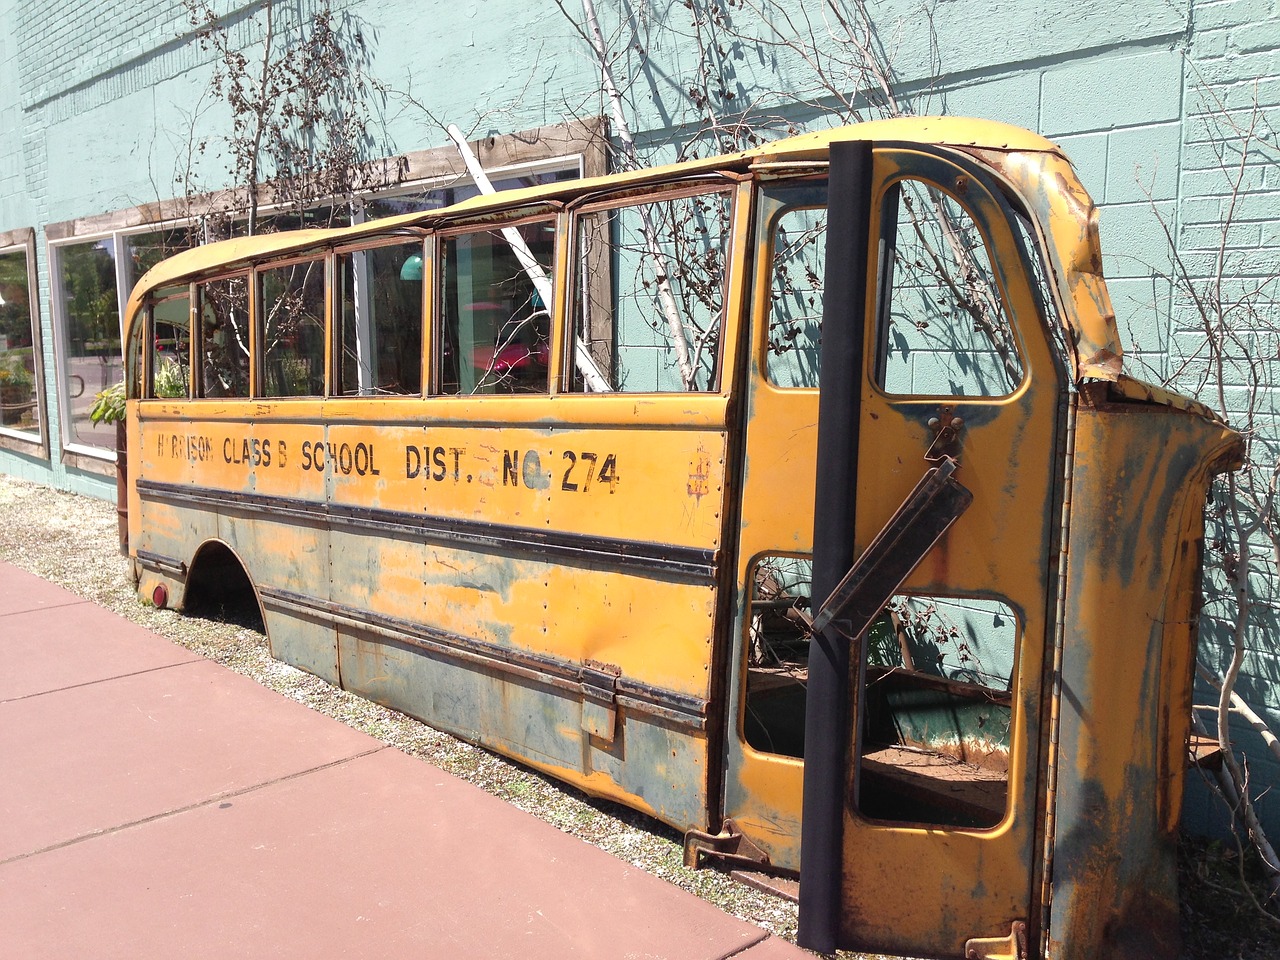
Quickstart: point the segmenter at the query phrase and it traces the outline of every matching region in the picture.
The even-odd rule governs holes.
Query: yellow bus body
[[[759,657],[752,644],[778,616],[811,620],[825,597],[788,607],[761,585],[804,573],[827,508],[819,498],[818,384],[780,386],[769,365],[789,348],[770,339],[782,216],[822,210],[786,191],[825,183],[838,149],[866,145],[866,201],[852,232],[870,252],[836,270],[866,280],[852,319],[867,345],[846,372],[858,400],[850,557],[863,556],[931,463],[950,457],[971,502],[893,588],[897,613],[848,643],[852,658],[831,829],[821,835],[834,860],[832,907],[802,898],[802,942],[936,956],[1175,956],[1177,904],[1172,852],[1185,764],[1205,494],[1210,477],[1239,457],[1238,437],[1200,405],[1128,378],[1100,264],[1096,211],[1061,150],[1038,136],[993,122],[932,118],[871,123],[779,141],[739,155],[477,198],[449,208],[356,226],[236,239],[180,253],[148,272],[133,291],[127,312],[129,550],[140,596],[181,607],[204,562],[233,558],[252,582],[275,657],[689,833],[691,855],[720,848],[810,877],[801,861],[804,762],[750,726],[795,676]],[[582,221],[645,198],[714,192],[726,211],[714,389],[589,393],[575,386],[572,290],[590,282]],[[883,380],[894,324],[878,290],[893,274],[877,256],[908,179],[967,212],[991,262],[989,288],[1008,318],[1016,384],[984,396],[894,393]],[[442,356],[461,362],[440,321],[449,236],[534,219],[554,226],[545,388],[528,393],[443,395]],[[422,386],[414,396],[338,396],[337,255],[392,238],[422,251]],[[192,351],[204,330],[202,285],[230,275],[251,277],[246,396],[155,396],[157,298],[188,298]],[[263,272],[303,256],[324,267],[326,390],[304,397],[266,396]],[[947,674],[912,661],[910,629],[937,615],[939,597],[971,620],[994,619],[1008,648],[1002,669],[976,668],[963,650]],[[964,712],[951,746],[969,764],[911,783],[904,755],[938,763],[937,716]],[[947,776],[971,779],[972,799],[939,800]],[[878,637],[903,651],[878,660],[866,651]],[[193,353],[186,392],[205,392]],[[911,735],[885,746],[889,727]]]

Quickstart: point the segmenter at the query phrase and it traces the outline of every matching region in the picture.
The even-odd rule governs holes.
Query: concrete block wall
[[[1228,316],[1231,326],[1241,333],[1220,395],[1232,422],[1257,431],[1253,454],[1263,478],[1280,453],[1280,419],[1277,408],[1280,372],[1280,140],[1280,6],[1241,0],[1194,4],[1194,29],[1189,38],[1177,206],[1177,246],[1187,273],[1200,290],[1210,289],[1220,263],[1225,276],[1221,301],[1254,305],[1254,310],[1235,307]],[[1258,607],[1252,620],[1240,691],[1276,728],[1280,721],[1280,628],[1273,547],[1259,537],[1253,547],[1262,573],[1254,580]],[[1236,736],[1250,748],[1252,791],[1273,836],[1280,827],[1280,766],[1253,732],[1240,723]],[[1170,363],[1203,345],[1203,329],[1184,296],[1176,295],[1170,326],[1178,351],[1171,351]],[[1207,791],[1195,791],[1187,820],[1212,830],[1224,817],[1207,798]],[[1206,624],[1206,635],[1218,638],[1220,651],[1228,646],[1228,624]],[[1264,364],[1262,389],[1252,388],[1246,360]],[[1227,603],[1206,605],[1209,613],[1231,609]],[[1211,385],[1204,400],[1213,402]]]
[[[1157,381],[1178,374],[1182,389],[1198,388],[1204,336],[1172,276],[1174,260],[1201,284],[1215,270],[1227,212],[1234,218],[1223,249],[1234,289],[1254,288],[1280,273],[1280,4],[1275,0],[1086,0],[1066,8],[1025,0],[941,3],[925,18],[915,0],[884,0],[873,5],[875,38],[894,70],[900,93],[922,111],[993,117],[1034,129],[1064,144],[1101,209],[1105,265],[1133,373]],[[120,209],[166,196],[189,119],[207,86],[211,64],[193,41],[181,1],[66,0],[53,17],[40,5],[0,0],[0,230],[36,227],[48,395],[56,397],[45,224]],[[425,3],[420,0],[334,0],[333,7],[359,29],[373,74],[392,91],[373,107],[378,136],[390,153],[441,145],[445,134],[410,98],[474,135],[513,131],[605,111],[592,58],[556,8],[504,0]],[[699,59],[687,8],[678,2],[626,5],[619,0],[597,0],[606,32],[615,39],[619,79],[630,92],[636,140],[664,158],[699,112],[686,95]],[[821,124],[833,104],[812,86],[812,67],[791,49],[747,41],[764,33],[738,10],[739,35],[725,38],[724,64],[739,103],[760,96],[798,124]],[[1280,630],[1275,625],[1275,570],[1258,583],[1263,605],[1243,685],[1280,728]],[[0,470],[101,496],[112,495],[105,480],[62,465],[57,415],[50,416],[52,459],[44,464],[0,449]],[[1250,118],[1256,96],[1259,139],[1243,161],[1241,190],[1235,197],[1218,148],[1229,128]],[[250,44],[261,1],[215,3],[242,44]],[[1249,404],[1249,387],[1239,366],[1221,393],[1233,418]],[[1256,751],[1254,785],[1280,787],[1280,767]],[[1280,788],[1262,802],[1274,834],[1280,834]],[[1258,357],[1280,357],[1278,345],[1261,334],[1246,344]],[[1264,396],[1264,436],[1278,437],[1274,394]],[[211,109],[199,121],[201,132],[216,133],[226,117]],[[799,25],[802,0],[781,3]],[[218,165],[205,167],[210,187],[217,186]]]

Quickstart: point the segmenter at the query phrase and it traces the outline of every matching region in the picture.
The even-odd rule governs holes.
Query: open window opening
[[[806,557],[767,555],[759,559],[752,574],[747,649],[746,687],[742,721],[742,738],[756,751],[797,758],[803,757],[809,646],[811,627],[812,560]]]
[[[888,393],[897,395],[991,397],[1010,395],[1024,379],[1024,369],[1013,328],[1004,305],[986,240],[972,215],[955,197],[923,181],[903,180],[895,183],[883,197],[883,251],[876,382]]]
[[[198,285],[198,312],[200,327],[201,396],[211,398],[247,398],[249,394],[250,345],[248,276],[240,275],[205,282]]]
[[[998,600],[896,595],[868,630],[863,644],[865,657],[859,703],[858,764],[854,780],[856,808],[864,815],[879,820],[974,828],[993,827],[1003,818],[1007,805],[1013,682],[1019,623],[1010,606]]]
[[[258,271],[258,279],[262,317],[259,326],[262,345],[264,384],[261,394],[271,398],[300,397],[322,397],[325,390],[325,261],[315,258]]]
[[[338,310],[339,334],[334,338],[342,352],[336,371],[338,381],[333,394],[343,396],[388,396],[420,394],[422,385],[423,278],[424,269],[422,241],[405,242],[342,252],[337,255]]]
[[[715,391],[719,386],[720,340],[732,205],[730,193],[720,191],[648,199],[644,202],[585,211],[576,218],[576,256],[571,313],[575,335],[612,391],[631,392]],[[576,393],[595,388],[577,365],[570,385]]]
[[[823,181],[771,186],[766,195],[767,203],[779,205],[770,220],[771,276],[770,305],[764,370],[770,382],[782,388],[817,388],[821,345],[821,327],[826,281],[827,183]]]
[[[987,829],[1001,822],[1007,806],[1015,654],[1020,633],[1019,621],[1009,606],[1000,600],[895,594],[866,633],[859,708],[855,808],[865,816],[882,821]],[[794,758],[803,758],[809,649],[812,627],[812,562],[808,557],[765,555],[756,562],[752,574],[741,729],[744,741],[755,751]]]
[[[147,396],[158,399],[188,398],[190,391],[191,369],[190,300],[188,287],[182,286],[159,291],[155,302],[150,305],[151,317],[151,381]]]

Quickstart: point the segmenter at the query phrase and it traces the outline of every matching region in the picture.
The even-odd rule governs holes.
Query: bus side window
[[[151,326],[149,314],[152,308],[149,307],[135,315],[135,319],[130,328],[130,333],[124,347],[126,386],[126,398],[133,399],[151,395],[144,392],[144,357],[146,349],[146,332]]]
[[[446,235],[439,243],[442,266],[440,392],[446,394],[544,394],[549,392],[550,318],[555,230],[554,220],[544,219],[510,226]],[[517,250],[522,243],[535,263],[522,265]],[[507,229],[517,231],[520,240],[514,243],[504,234]]]
[[[262,317],[259,327],[262,338],[265,379],[264,397],[318,397],[324,395],[325,277],[324,259],[310,259],[286,265],[262,270],[258,274]]]
[[[421,378],[423,243],[416,241],[339,253],[337,261],[339,335],[335,338],[341,346],[341,358],[337,367],[338,382],[334,395],[353,396],[415,395],[421,393]]]
[[[984,240],[972,217],[957,200],[935,187],[912,179],[896,183],[885,196],[883,236],[887,246],[881,289],[877,381],[886,392],[901,395],[991,397],[1011,394],[1023,379],[1022,361]]]
[[[711,391],[718,389],[721,321],[724,307],[726,254],[732,207],[729,193],[711,192],[672,197],[584,212],[576,218],[575,277],[571,318],[576,335],[613,391],[628,392]],[[581,359],[573,357],[572,390],[581,392],[592,389]],[[683,346],[688,358],[687,374],[681,372],[678,346]]]
[[[190,337],[190,296],[184,291],[178,295],[158,300],[152,308],[152,383],[148,396],[160,399],[186,398],[189,394],[191,350]]]
[[[818,388],[818,380],[825,273],[827,192],[825,182],[772,187],[767,192],[767,200],[774,204],[785,204],[772,215],[769,233],[771,284],[766,353],[764,367],[768,380],[776,386],[787,388]]]
[[[201,396],[209,398],[247,398],[249,394],[249,355],[250,345],[248,276],[240,275],[207,281],[198,285],[198,313],[201,332],[201,365],[200,374]]]

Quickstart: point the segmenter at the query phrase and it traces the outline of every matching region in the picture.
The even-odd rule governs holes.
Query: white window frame
[[[183,226],[185,222],[176,220],[142,224],[129,228],[78,234],[74,236],[47,240],[50,277],[51,323],[54,339],[55,384],[57,392],[61,446],[64,461],[74,466],[96,472],[94,464],[113,464],[117,461],[114,447],[109,448],[81,443],[73,439],[73,421],[70,391],[70,375],[67,367],[68,355],[66,302],[62,282],[62,251],[67,247],[96,243],[109,239],[113,245],[118,316],[122,349],[125,342],[127,317],[125,310],[133,284],[138,278],[130,278],[129,259],[120,252],[126,249],[129,238]],[[87,393],[91,386],[85,383],[84,389]]]

